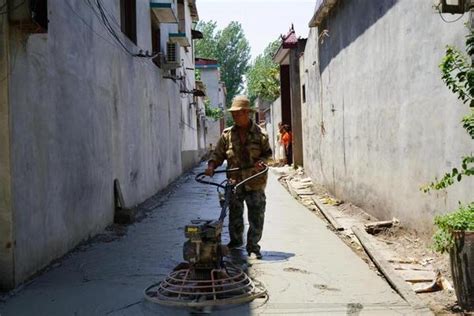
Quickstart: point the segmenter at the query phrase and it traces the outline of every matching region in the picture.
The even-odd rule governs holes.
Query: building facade
[[[201,58],[196,58],[196,67],[200,72],[200,77],[206,88],[209,107],[213,109],[220,109],[224,112],[226,108],[225,99],[226,101],[226,88],[224,82],[221,81],[220,74],[219,65],[217,60]],[[224,126],[224,118],[218,119],[207,117],[206,122],[206,145],[208,149],[212,150],[216,145]]]
[[[472,141],[459,123],[466,109],[442,82],[439,66],[447,44],[463,48],[467,30],[464,25],[467,15],[455,23],[446,23],[443,19],[452,19],[458,16],[442,16],[429,1],[391,0],[333,1],[320,1],[316,9],[304,54],[300,61],[300,78],[303,97],[302,116],[305,169],[315,181],[323,184],[339,198],[360,206],[381,219],[399,218],[403,225],[423,231],[430,231],[433,226],[433,216],[456,209],[458,202],[468,202],[474,191],[474,179],[469,179],[449,188],[446,192],[423,193],[420,188],[460,164],[462,156],[473,152]]]
[[[0,288],[12,288],[55,259],[63,255],[81,241],[103,230],[114,219],[114,179],[120,182],[125,203],[129,206],[138,204],[165,187],[198,159],[199,146],[197,104],[194,100],[194,65],[192,25],[198,19],[194,0],[56,1],[25,1],[7,0],[2,8],[8,13],[0,15],[0,242]]]

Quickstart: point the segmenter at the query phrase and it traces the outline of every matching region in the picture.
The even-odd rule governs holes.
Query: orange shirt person
[[[281,140],[285,149],[286,160],[288,165],[292,165],[293,162],[292,157],[292,133],[289,126],[285,124],[283,127],[284,132],[281,138]]]
[[[289,146],[292,142],[292,135],[291,131],[285,131],[283,135],[282,136],[282,141],[285,147],[285,149],[288,149]]]

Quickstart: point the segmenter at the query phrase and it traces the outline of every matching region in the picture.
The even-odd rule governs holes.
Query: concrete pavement
[[[22,315],[188,315],[189,311],[161,307],[143,300],[143,288],[159,281],[182,260],[183,228],[190,220],[197,218],[218,218],[219,210],[215,188],[194,182],[194,174],[188,174],[178,180],[176,191],[142,221],[130,226],[127,234],[118,240],[94,243],[73,252],[62,260],[60,264],[35,279],[14,295],[0,302],[0,316]],[[326,224],[300,204],[278,183],[276,175],[270,172],[267,194],[267,211],[262,246],[263,260],[249,260],[249,273],[265,284],[269,294],[268,300],[258,299],[250,304],[227,309],[213,311],[214,315],[302,315],[326,314],[353,315],[412,315],[417,314],[377,273],[371,270],[358,256],[327,228]],[[225,228],[223,241],[227,241],[227,232]],[[195,169],[196,173],[202,170],[202,166]]]

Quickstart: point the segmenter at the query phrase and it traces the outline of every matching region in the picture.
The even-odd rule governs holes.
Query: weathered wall
[[[301,80],[306,84],[307,101],[303,106],[304,152],[305,168],[315,180],[324,184],[338,197],[361,206],[382,219],[397,217],[406,225],[425,231],[432,229],[432,219],[435,214],[456,208],[458,201],[466,202],[472,200],[473,180],[465,181],[449,189],[449,194],[435,193],[430,196],[422,193],[418,188],[459,164],[462,155],[474,152],[472,141],[460,125],[460,119],[467,110],[445,86],[440,78],[439,64],[447,44],[463,46],[466,30],[463,24],[467,16],[455,23],[444,23],[430,2],[404,0],[356,1],[341,1],[330,14],[324,27],[328,30],[330,36],[321,38],[324,43],[318,45],[317,29],[311,29],[306,47]]]
[[[290,49],[290,64],[289,68],[290,70],[291,112],[291,129],[293,138],[292,143],[293,163],[296,165],[303,166],[303,149],[302,126],[301,99],[300,67],[299,58],[300,53],[299,49]]]
[[[180,95],[174,81],[162,79],[163,72],[149,60],[133,57],[126,53],[112,40],[91,10],[83,1],[49,1],[49,29],[47,34],[31,35],[24,41],[12,36],[10,53],[16,57],[10,83],[12,180],[13,204],[15,224],[15,275],[18,282],[70,249],[81,240],[98,232],[113,220],[113,180],[119,179],[126,204],[133,205],[142,201],[164,187],[181,173],[181,141],[182,137]],[[150,14],[149,1],[141,0],[137,2],[137,30],[138,46],[151,51]],[[119,21],[118,2],[106,3],[109,12]],[[167,32],[171,25],[162,24],[162,48],[165,44]],[[130,50],[137,51],[137,47],[125,38],[126,45]]]
[[[13,249],[13,238],[11,194],[11,176],[10,141],[10,113],[8,94],[9,75],[8,30],[7,15],[0,13],[0,290],[9,288],[14,285],[13,270],[14,272]]]
[[[277,160],[279,159],[278,149],[278,145],[277,136],[279,133],[278,123],[282,122],[282,113],[281,98],[279,98],[273,102],[270,107],[271,117],[271,126],[267,126],[267,130],[269,135],[269,139],[270,145],[272,149],[274,159]]]
[[[200,158],[204,157],[207,151],[206,144],[206,132],[205,125],[206,120],[205,111],[204,98],[202,97],[198,97],[197,100],[197,114],[198,112],[197,120],[198,138],[198,142],[199,156]]]
[[[194,64],[194,58],[191,35],[191,28],[190,9],[188,5],[188,1],[184,0],[184,16],[188,17],[183,24],[185,27],[185,32],[188,38],[191,43],[191,47],[186,48],[181,48],[181,55],[184,66],[180,70],[182,75],[184,76],[180,84],[181,88],[180,89],[189,93],[181,93],[181,113],[180,126],[182,130],[182,162],[183,170],[189,170],[200,160],[200,154],[198,144],[197,108],[197,104],[193,97],[192,91],[195,87]]]
[[[219,87],[220,89],[219,78],[219,72],[218,68],[202,68],[201,71],[201,81],[205,84],[206,88],[206,94],[210,101],[211,107],[217,108],[221,102],[220,98],[220,94]],[[206,142],[207,148],[215,148],[215,147],[220,136],[220,121],[211,118],[207,118],[206,125]]]

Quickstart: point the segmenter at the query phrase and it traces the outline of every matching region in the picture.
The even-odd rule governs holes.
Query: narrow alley
[[[183,231],[184,227],[190,220],[198,218],[217,218],[220,210],[217,203],[216,188],[197,183],[194,179],[195,174],[202,171],[203,164],[173,183],[175,190],[167,197],[141,221],[130,226],[124,236],[114,240],[104,239],[81,246],[54,265],[51,269],[20,288],[15,295],[0,302],[0,312],[1,316],[42,315],[189,315],[189,310],[167,308],[147,302],[143,297],[143,290],[151,284],[159,281],[182,260],[182,245],[185,240]],[[249,275],[264,283],[268,291],[268,299],[258,298],[250,304],[219,310],[214,310],[213,314],[238,315],[294,315],[298,314],[383,315],[413,315],[414,311],[395,291],[331,231],[327,228],[325,223],[296,201],[277,180],[278,175],[270,169],[267,191],[267,209],[262,248],[263,260],[249,259]],[[229,239],[226,226],[223,235],[224,243]]]
[[[0,0],[0,316],[190,315],[465,315],[474,309],[474,0],[277,0]],[[214,186],[197,181],[198,174],[214,178]]]

